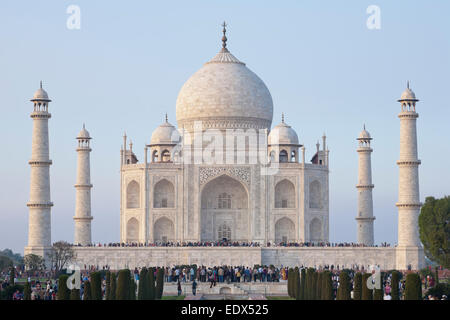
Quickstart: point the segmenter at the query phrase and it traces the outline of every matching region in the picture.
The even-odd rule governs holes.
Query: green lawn
[[[294,300],[294,299],[288,296],[267,296],[265,297],[269,300]]]
[[[185,298],[185,296],[183,295],[179,295],[181,296],[162,296],[162,299],[160,300],[184,300]]]

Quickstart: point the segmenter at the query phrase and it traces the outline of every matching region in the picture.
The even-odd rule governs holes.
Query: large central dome
[[[224,42],[222,50],[211,60],[204,64],[202,68],[189,78],[180,91],[176,103],[176,116],[179,128],[192,129],[195,121],[202,121],[203,129],[212,128],[223,129],[244,128],[270,128],[273,114],[273,105],[272,98],[268,89],[262,80],[253,72],[246,67],[244,63],[240,61],[230,53],[226,47],[226,36]]]

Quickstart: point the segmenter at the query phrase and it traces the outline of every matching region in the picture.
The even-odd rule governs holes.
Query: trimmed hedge
[[[411,273],[406,276],[405,291],[405,297],[404,295],[405,300],[422,300],[422,291],[421,280],[419,275],[414,273]]]
[[[94,300],[102,300],[102,295],[101,280],[101,276],[99,272],[94,272],[90,275],[91,281],[90,279],[91,291],[91,299]]]
[[[130,282],[131,277],[130,270],[126,269],[125,269],[118,271],[118,276],[116,292],[116,300],[129,300],[130,298]]]
[[[106,285],[105,290],[105,300],[110,300],[111,290],[111,272],[109,271],[106,272],[106,276],[105,285]]]
[[[393,270],[391,274],[391,299],[394,300],[400,300],[400,292],[399,287],[400,277],[400,273],[398,272],[399,271]]]
[[[155,298],[156,300],[160,300],[162,298],[164,283],[164,269],[162,268],[157,268],[156,283]]]
[[[68,275],[64,274],[59,276],[58,283],[57,300],[69,300],[70,298],[70,291],[67,286],[67,280],[69,277]]]
[[[148,292],[149,290],[147,282],[148,282],[147,269],[146,267],[142,268],[140,273],[139,276],[138,295],[138,300],[148,300]]]
[[[354,277],[353,286],[354,290],[353,291],[353,300],[361,300],[362,296],[362,274],[359,272],[357,272]]]
[[[108,300],[116,300],[116,298],[117,282],[116,275],[113,271],[110,276],[111,286],[110,291],[110,295],[108,296]]]
[[[321,299],[324,300],[333,300],[333,286],[331,272],[327,270],[328,271],[324,271],[322,277],[322,295]]]
[[[350,287],[350,278],[347,272],[346,271],[342,271],[339,275],[339,286],[337,292],[337,300],[351,300]]]
[[[70,300],[80,300],[80,290],[75,288],[70,291]]]
[[[90,281],[86,280],[85,282],[84,280],[84,287],[83,296],[83,300],[92,300],[91,297],[91,286]]]
[[[23,291],[24,296],[23,299],[26,300],[31,300],[31,294],[32,292],[30,282],[29,284],[28,280],[24,287],[24,293]]]
[[[368,273],[364,273],[362,276],[362,293],[361,300],[373,300],[373,293],[372,289],[369,289],[367,285],[367,281],[371,276],[372,275]]]
[[[148,299],[151,300],[155,300],[156,294],[155,281],[155,277],[154,275],[155,269],[151,267],[147,273],[148,281],[147,279],[148,291]]]
[[[300,288],[300,299],[302,300],[306,300],[306,296],[305,298],[306,292],[306,272],[305,268],[302,268],[301,271]]]

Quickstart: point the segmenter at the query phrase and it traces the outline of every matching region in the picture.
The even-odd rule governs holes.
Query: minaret
[[[91,215],[91,191],[92,185],[90,179],[90,151],[91,153],[90,142],[91,138],[84,125],[82,129],[76,138],[78,142],[78,146],[76,150],[78,154],[77,173],[77,180],[75,185],[76,191],[76,200],[74,222],[75,220],[75,225],[74,244],[79,244],[85,246],[91,243],[91,221],[93,218]]]
[[[423,266],[423,250],[419,238],[418,221],[421,205],[419,195],[419,184],[418,167],[421,162],[418,158],[417,143],[416,120],[419,116],[416,112],[416,102],[419,102],[414,93],[409,87],[408,81],[407,88],[402,94],[400,99],[397,101],[401,103],[401,111],[398,116],[400,119],[400,158],[397,162],[399,169],[399,198],[396,205],[398,208],[398,243],[397,264],[398,268],[404,268],[410,267],[415,269]]]
[[[364,128],[357,139],[359,143],[357,150],[359,158],[358,175],[358,183],[356,187],[358,191],[358,213],[356,218],[357,224],[357,243],[368,246],[372,246],[374,243],[374,231],[373,222],[375,218],[373,215],[373,207],[372,190],[375,186],[372,184],[371,161],[371,154],[373,150],[370,145],[372,139],[369,132]]]
[[[30,114],[33,121],[32,146],[32,154],[29,163],[31,167],[30,184],[30,199],[27,205],[29,211],[28,244],[25,250],[25,254],[35,254],[40,256],[47,260],[46,255],[51,246],[51,208],[53,204],[50,199],[50,172],[49,168],[52,163],[49,157],[49,146],[48,119],[52,116],[48,111],[48,105],[51,101],[48,96],[47,92],[42,88],[42,81],[40,87],[35,93],[31,100],[34,106],[34,111]]]

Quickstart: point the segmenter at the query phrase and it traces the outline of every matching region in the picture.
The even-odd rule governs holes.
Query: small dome
[[[176,128],[171,124],[166,120],[166,121],[153,131],[151,138],[150,145],[173,144],[171,145],[176,144],[179,140],[179,135]]]
[[[79,133],[77,137],[77,139],[91,139],[89,132],[86,130],[84,124],[83,127],[81,131]]]
[[[299,140],[297,134],[294,129],[293,129],[283,121],[272,129],[268,137],[268,144],[271,145],[299,145]]]
[[[409,85],[409,81],[408,80],[407,87],[403,93],[402,94],[399,100],[398,100],[399,102],[404,101],[410,100],[414,101],[418,101],[414,92],[410,89]]]
[[[358,137],[358,140],[370,140],[372,139],[369,132],[364,128],[363,131],[361,131]]]
[[[50,102],[51,101],[48,96],[47,92],[42,88],[42,82],[41,80],[40,87],[36,92],[35,92],[31,101],[35,101],[38,100]]]
[[[411,89],[407,88],[402,94],[400,100],[416,100],[416,98],[415,94]]]

